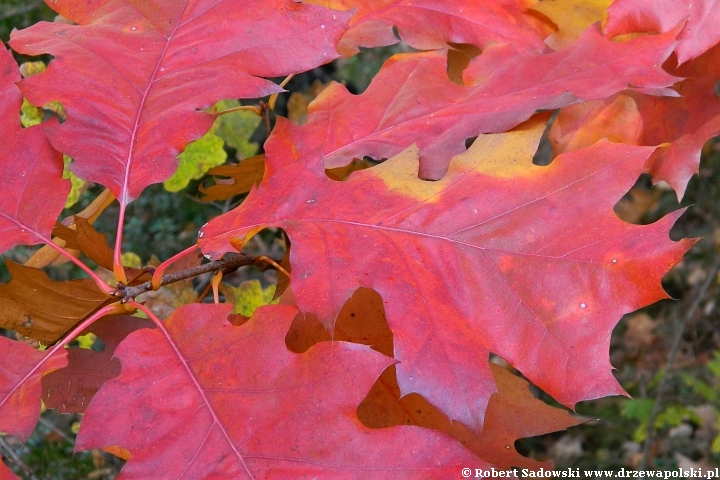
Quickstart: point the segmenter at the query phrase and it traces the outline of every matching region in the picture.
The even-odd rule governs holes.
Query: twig
[[[41,416],[38,419],[39,423],[45,426],[60,436],[65,440],[74,445],[75,440],[69,436],[54,424]]]
[[[31,480],[40,480],[34,473],[20,458],[14,450],[7,441],[4,436],[0,436],[0,448],[7,454],[10,459],[28,475]]]
[[[261,102],[261,106],[246,105],[242,106],[234,107],[224,110],[215,112],[212,113],[216,116],[219,116],[239,111],[250,111],[261,117],[263,116],[263,110],[262,106],[263,102]]]
[[[0,14],[0,21],[3,21],[9,18],[23,14],[27,13],[41,6],[44,2],[40,0],[36,0],[30,4],[5,11],[4,13]]]
[[[694,300],[690,307],[686,312],[684,317],[680,320],[678,312],[679,308],[675,308],[675,318],[674,325],[675,329],[673,341],[668,356],[664,370],[666,370],[657,387],[656,400],[648,423],[646,439],[643,448],[642,456],[638,469],[640,471],[646,470],[649,459],[650,449],[654,439],[654,433],[656,421],[663,407],[662,403],[663,397],[669,385],[670,372],[680,345],[683,334],[687,325],[700,305],[710,287],[714,282],[720,269],[720,258],[714,264],[705,281],[698,291]]]
[[[243,266],[254,265],[269,263],[265,257],[256,257],[243,254],[238,254],[233,256],[214,261],[176,273],[163,276],[160,285],[165,285],[189,278],[195,277],[204,273],[220,271],[231,271]],[[121,286],[113,295],[123,298],[122,302],[126,303],[141,294],[152,290],[152,282],[146,282],[136,286]]]

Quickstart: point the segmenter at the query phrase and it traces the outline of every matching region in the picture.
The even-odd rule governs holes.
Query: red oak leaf
[[[399,425],[415,425],[438,430],[455,438],[475,454],[501,470],[516,467],[532,469],[552,468],[551,462],[539,462],[520,455],[514,448],[515,441],[520,438],[535,436],[566,429],[582,422],[563,409],[552,407],[531,395],[528,382],[517,377],[491,361],[489,365],[499,391],[490,396],[483,432],[478,437],[458,422],[453,422],[420,395],[413,393],[401,397],[394,366],[384,370],[358,408],[358,416],[367,427],[378,428]],[[292,351],[303,352],[319,341],[342,340],[369,345],[375,350],[388,355],[393,355],[393,336],[386,322],[382,298],[372,290],[360,287],[342,308],[336,321],[332,335],[314,318],[308,315],[295,317],[285,342]],[[283,294],[283,301],[287,301],[287,296]]]
[[[40,23],[12,34],[10,44],[17,51],[28,55],[51,54],[55,58],[46,71],[23,80],[21,87],[29,101],[39,105],[60,100],[68,114],[67,122],[45,129],[54,147],[75,159],[71,167],[78,176],[108,186],[123,206],[137,197],[146,186],[169,179],[177,167],[176,157],[190,141],[196,140],[209,130],[215,117],[203,111],[222,98],[254,98],[281,91],[275,84],[258,77],[273,77],[307,70],[336,58],[335,46],[345,29],[350,14],[284,0],[198,0],[139,2],[100,0],[89,2],[59,0],[48,3],[56,11],[79,25],[60,23]]]
[[[194,304],[180,308],[157,329],[132,332],[114,352],[122,364],[120,376],[105,383],[87,410],[78,437],[77,448],[120,446],[132,455],[123,469],[124,478],[156,478],[159,471],[169,478],[299,478],[304,475],[315,478],[437,478],[455,476],[461,467],[488,466],[446,435],[415,427],[399,427],[377,430],[365,428],[356,417],[356,408],[382,370],[394,361],[362,345],[340,342],[322,342],[301,355],[289,351],[285,345],[285,336],[298,308],[290,306],[261,307],[246,324],[236,327],[226,321],[231,306]]]
[[[604,98],[629,87],[650,90],[671,85],[676,79],[659,68],[674,46],[674,33],[640,38],[627,42],[612,42],[602,37],[596,28],[589,28],[579,40],[566,49],[545,55],[525,56],[517,54],[510,45],[492,45],[471,62],[465,73],[466,87],[455,84],[446,75],[446,56],[439,52],[395,56],[386,63],[365,92],[357,96],[349,94],[343,86],[332,83],[309,107],[309,118],[296,149],[301,154],[317,148],[321,150],[326,167],[331,168],[347,165],[354,158],[369,156],[378,159],[391,157],[414,143],[420,148],[421,178],[437,179],[442,177],[451,158],[465,150],[465,140],[478,134],[505,131],[526,120],[539,109],[555,109],[578,101]],[[670,89],[661,89],[665,93],[676,94]]]
[[[667,236],[677,213],[649,226],[630,225],[618,219],[612,207],[635,182],[653,148],[600,142],[589,148],[562,155],[546,168],[531,164],[547,117],[542,116],[510,133],[480,136],[466,154],[455,157],[445,178],[431,183],[417,178],[417,149],[412,148],[376,167],[353,173],[347,182],[334,182],[324,174],[317,149],[295,159],[292,139],[301,137],[302,128],[281,120],[266,146],[266,177],[239,208],[210,222],[201,231],[200,246],[212,258],[237,249],[252,235],[268,225],[283,228],[291,239],[291,284],[300,310],[314,314],[330,328],[342,306],[358,287],[372,288],[383,296],[388,323],[394,335],[399,383],[403,394],[418,392],[448,415],[479,433],[488,398],[497,389],[487,365],[490,350],[500,355],[564,405],[623,391],[612,375],[608,355],[611,330],[623,314],[666,297],[659,280],[682,256],[694,241],[671,242]]]
[[[556,139],[554,146],[559,148],[556,152],[587,145],[588,140],[608,136],[617,141],[647,145],[671,144],[656,150],[647,163],[647,169],[652,174],[655,181],[665,180],[682,198],[690,179],[698,170],[703,145],[711,138],[720,133],[720,100],[716,91],[716,82],[720,75],[720,44],[701,55],[676,68],[669,69],[672,74],[684,78],[676,87],[680,97],[654,97],[628,92],[624,97],[606,99],[562,109],[550,135]],[[624,127],[618,127],[618,122],[625,123]],[[562,135],[564,140],[558,138]]]
[[[562,109],[553,123],[548,136],[556,155],[565,152],[587,147],[604,138],[616,143],[640,144],[643,130],[643,121],[634,98],[630,95],[619,94],[606,99],[573,105]]]
[[[64,367],[67,363],[66,349],[61,349],[49,358],[47,353],[34,349],[25,343],[14,341],[0,336],[0,432],[16,436],[25,441],[29,438],[40,414],[41,376],[51,371]]]
[[[61,155],[50,146],[41,127],[22,128],[20,121],[20,110],[22,103],[22,94],[14,83],[20,80],[20,73],[10,52],[0,47],[0,134],[0,177],[3,183],[0,205],[0,253],[18,244],[48,243],[56,219],[63,208],[70,189],[70,183],[62,179],[63,163]]]
[[[674,188],[681,198],[684,193],[690,178],[698,171],[702,146],[711,138],[720,132],[720,100],[716,91],[716,83],[720,75],[720,44],[698,57],[693,59],[670,71],[675,75],[687,78],[678,84],[677,89],[682,98],[662,98],[634,96],[643,118],[643,126],[642,145],[656,145],[666,142],[672,143],[669,147],[658,149],[649,161],[649,170],[655,180],[664,180]]]
[[[610,36],[638,32],[667,32],[679,25],[684,25],[678,36],[679,41],[676,51],[681,64],[702,54],[720,41],[720,0],[695,0],[688,2],[669,0],[656,0],[652,2],[641,0],[616,0],[608,9],[608,18],[605,28],[606,35]]]
[[[467,0],[445,3],[432,0],[311,0],[305,2],[342,10],[356,9],[348,30],[338,45],[338,51],[345,56],[355,55],[361,47],[376,47],[395,44],[399,41],[392,29],[396,27],[400,38],[414,48],[423,50],[447,48],[448,43],[467,43],[482,47],[492,42],[512,42],[525,52],[539,52],[546,49],[542,39],[552,31],[526,12],[527,8],[536,2],[529,0],[488,0],[481,2]]]

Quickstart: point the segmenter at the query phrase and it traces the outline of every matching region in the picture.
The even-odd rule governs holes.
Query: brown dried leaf
[[[94,229],[89,221],[76,215],[75,220],[75,224],[77,228],[76,239],[80,250],[97,264],[109,270],[112,270],[113,260],[113,253],[106,240],[106,235],[100,233]]]
[[[235,196],[249,192],[255,184],[259,184],[263,177],[265,167],[264,162],[265,158],[263,154],[245,159],[239,163],[234,165],[223,165],[215,167],[208,171],[208,174],[213,176],[216,184],[209,187],[199,186],[199,191],[204,195],[200,200],[204,202],[209,202],[229,199]],[[218,177],[230,177],[229,179],[217,178]]]
[[[75,215],[73,224],[68,227],[58,223],[52,234],[66,242],[66,247],[79,250],[96,263],[107,270],[113,270],[113,252],[107,243],[106,235],[98,232],[87,219]],[[125,272],[128,279],[130,279],[130,284],[133,285],[151,280],[151,276],[139,268],[125,267]]]
[[[482,52],[481,49],[471,44],[451,44],[451,47],[448,51],[448,55],[447,60],[448,66],[447,70],[448,76],[453,82],[459,85],[465,85],[462,75],[472,59],[478,56]]]
[[[527,464],[529,468],[540,467],[549,468],[548,464],[523,457],[514,449],[514,443],[517,439],[535,436],[566,429],[587,421],[573,417],[568,411],[553,407],[534,397],[529,388],[529,382],[514,375],[501,366],[490,363],[491,370],[499,391],[491,396],[486,413],[481,439],[482,447],[478,455],[491,461],[499,468],[508,468]]]
[[[357,410],[359,419],[369,428],[381,428],[403,425],[413,425],[438,430],[453,437],[474,453],[499,468],[510,468],[514,466],[533,469],[544,467],[549,468],[549,464],[523,457],[514,449],[514,442],[518,439],[558,431],[583,422],[571,416],[567,411],[550,406],[533,396],[528,387],[528,382],[514,375],[501,366],[490,362],[490,368],[499,391],[490,397],[482,432],[474,432],[459,422],[452,421],[444,414],[419,394],[413,393],[401,396],[394,365],[383,372]],[[393,336],[385,318],[382,298],[373,289],[359,288],[343,307],[338,317],[332,336],[313,316],[297,314],[286,336],[286,344],[290,350],[300,354],[321,341],[347,341],[368,345],[375,350],[388,356],[393,356]]]
[[[639,313],[628,317],[627,322],[627,329],[624,335],[623,342],[625,349],[630,356],[635,356],[639,354],[643,348],[648,347],[654,343],[658,336],[654,332],[660,322],[653,319],[645,313]]]
[[[117,358],[113,358],[116,347],[127,335],[141,328],[154,328],[154,324],[148,320],[137,317],[112,315],[104,317],[91,325],[82,334],[93,333],[103,341],[104,347],[102,351],[82,348],[68,348],[68,366],[54,371],[42,377],[42,400],[47,408],[56,408],[62,413],[83,413],[92,398],[106,380],[117,377],[120,372],[120,363]]]
[[[76,239],[77,233],[75,229],[75,224],[71,227],[63,224],[58,221],[53,229],[52,234],[56,239],[61,239],[64,243],[64,248],[69,249],[75,250],[79,250],[79,246]]]
[[[650,190],[642,188],[633,187],[624,198],[619,201],[614,208],[615,213],[623,220],[629,223],[636,224],[640,224],[643,216],[657,207],[661,192],[658,189]]]
[[[35,268],[41,268],[51,264],[58,265],[69,261],[63,257],[54,249],[46,245],[41,248],[28,260],[23,264]],[[86,218],[91,225],[99,216],[115,199],[109,189],[105,189],[98,196],[89,206],[75,216]],[[54,238],[53,242],[62,248],[66,246],[65,241],[59,238]],[[70,223],[69,219],[65,219],[63,225],[67,224],[68,228],[73,228],[74,223]]]
[[[288,118],[297,125],[304,125],[307,121],[307,112],[309,104],[326,88],[328,84],[324,84],[318,80],[315,80],[307,92],[293,92],[289,97],[287,106],[288,110]]]
[[[114,298],[102,293],[91,279],[72,280],[61,282],[52,280],[41,270],[17,264],[6,259],[6,265],[13,278],[9,283],[0,285],[0,327],[14,330],[28,337],[47,343],[55,342],[71,329],[75,324]]]

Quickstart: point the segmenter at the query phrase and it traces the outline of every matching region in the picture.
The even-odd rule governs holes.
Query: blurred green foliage
[[[56,15],[42,0],[0,0],[0,38],[4,42],[8,42],[11,32],[14,28],[21,29],[43,20],[48,21],[52,21]]]

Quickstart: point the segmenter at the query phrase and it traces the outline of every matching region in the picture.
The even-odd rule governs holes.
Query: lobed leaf
[[[70,183],[62,179],[63,164],[61,154],[50,146],[41,127],[22,128],[20,121],[20,113],[23,100],[20,91],[14,83],[20,81],[20,75],[11,53],[0,47],[0,129],[3,133],[0,137],[0,177],[3,181],[2,197],[0,201],[0,253],[18,244],[49,243],[50,234],[56,219],[63,207],[70,188]]]
[[[679,83],[677,89],[682,97],[661,99],[649,97],[635,97],[644,122],[642,144],[658,144],[671,141],[670,146],[658,150],[649,161],[649,170],[655,180],[664,180],[675,189],[679,197],[683,196],[690,178],[698,171],[702,146],[711,138],[720,133],[720,99],[718,95],[716,82],[720,75],[720,45],[717,45],[698,57],[688,61],[675,69],[670,69],[671,73],[685,79]]]
[[[17,331],[21,334],[40,341],[46,344],[53,343],[64,335],[83,319],[107,303],[113,298],[101,291],[93,280],[89,279],[62,281],[51,280],[42,270],[17,264],[6,258],[6,266],[12,277],[9,283],[0,284],[0,327]]]
[[[482,48],[490,43],[514,43],[519,49],[529,52],[538,52],[543,50],[542,38],[548,33],[548,28],[525,11],[534,2],[530,0],[488,0],[481,2],[469,0],[456,1],[451,4],[428,0],[312,0],[305,2],[342,10],[356,9],[348,30],[338,44],[338,51],[346,57],[359,53],[359,47],[376,47],[395,44],[399,41],[394,32],[394,27],[403,41],[417,49],[425,50],[446,48],[448,43],[468,43]]]
[[[655,145],[669,143],[656,151],[649,160],[647,166],[655,181],[665,180],[682,199],[690,179],[698,171],[702,146],[714,136],[720,134],[720,99],[717,92],[716,80],[720,75],[720,44],[676,68],[668,68],[671,74],[684,78],[677,86],[678,97],[654,97],[628,92],[625,96],[624,105],[619,104],[617,99],[610,98],[575,106],[569,111],[561,110],[557,122],[566,123],[564,127],[553,127],[553,129],[562,128],[568,141],[573,137],[579,140],[584,137],[593,138],[614,135],[615,140],[642,145]],[[572,141],[568,144],[559,145],[562,149],[573,148]],[[607,129],[611,126],[618,134],[613,134]]]
[[[239,163],[234,165],[221,165],[210,170],[208,174],[214,177],[215,184],[208,187],[200,185],[198,190],[204,195],[199,199],[204,202],[209,202],[230,199],[237,195],[248,193],[252,187],[260,182],[264,174],[265,164],[265,157],[263,153],[243,160]]]
[[[455,475],[460,467],[487,466],[450,438],[434,432],[407,426],[373,431],[359,424],[354,410],[379,373],[393,360],[357,344],[323,342],[301,355],[286,350],[284,336],[298,309],[290,306],[261,307],[246,324],[236,327],[225,321],[231,306],[194,304],[180,308],[155,330],[140,330],[129,335],[115,351],[123,366],[120,376],[105,383],[88,408],[78,436],[78,449],[119,446],[131,455],[122,472],[125,478],[151,478],[161,471],[167,477],[210,478],[293,478],[303,475],[324,478],[415,478],[419,475],[436,477]]]
[[[151,321],[142,318],[127,316],[106,316],[97,321],[80,334],[94,333],[102,342],[103,347],[101,351],[85,348],[67,348],[67,366],[48,373],[42,377],[42,400],[46,408],[55,408],[61,413],[84,413],[92,398],[104,383],[120,374],[120,361],[114,357],[115,350],[120,342],[130,333],[142,328],[155,328]]]
[[[514,447],[515,440],[565,429],[581,422],[564,410],[552,407],[531,395],[527,382],[513,375],[498,365],[490,363],[490,368],[499,390],[490,397],[486,421],[482,432],[478,436],[457,422],[453,422],[433,405],[415,392],[402,396],[398,383],[395,366],[389,367],[382,373],[358,408],[358,416],[364,425],[374,428],[385,428],[390,426],[413,425],[438,430],[453,437],[474,453],[500,469],[518,467],[531,469],[550,468],[549,462],[539,462],[519,455]],[[339,312],[332,335],[312,316],[296,317],[286,337],[286,343],[292,351],[303,352],[320,341],[348,341],[367,345],[388,356],[393,354],[393,337],[385,317],[383,299],[375,292],[366,288],[359,288]]]
[[[621,315],[666,297],[659,280],[694,242],[671,242],[667,235],[677,213],[649,226],[628,225],[617,218],[612,206],[635,182],[653,148],[612,144],[604,140],[589,148],[562,155],[546,168],[531,164],[547,117],[539,117],[510,133],[480,136],[466,153],[454,158],[447,176],[433,183],[417,179],[418,153],[414,147],[376,167],[353,173],[347,182],[332,181],[324,174],[317,149],[297,158],[292,141],[301,129],[281,119],[266,146],[269,173],[239,208],[212,221],[200,231],[202,252],[214,258],[241,247],[249,237],[268,225],[284,229],[290,239],[291,285],[300,310],[315,315],[331,330],[341,306],[360,287],[373,288],[383,297],[389,324],[394,335],[399,385],[403,393],[418,392],[449,416],[480,433],[489,396],[497,389],[487,365],[490,350],[503,357],[532,381],[564,405],[571,406],[580,401],[623,392],[611,372],[608,354],[610,333]]]
[[[467,86],[456,85],[446,76],[446,56],[438,52],[397,55],[388,60],[363,95],[352,95],[340,84],[332,84],[310,105],[308,122],[300,131],[301,138],[295,142],[299,155],[319,148],[327,168],[345,166],[354,158],[372,157],[378,159],[392,157],[416,142],[420,150],[421,178],[438,179],[443,176],[452,157],[464,151],[466,139],[480,134],[506,131],[526,120],[539,109],[555,109],[578,102],[604,98],[627,88],[676,95],[674,91],[663,88],[677,80],[659,67],[675,46],[674,33],[640,38],[626,42],[612,42],[602,37],[596,28],[589,28],[577,42],[561,51],[543,55],[521,56],[509,45],[492,45],[471,61],[464,75]]]
[[[68,364],[65,349],[61,349],[52,356],[46,359],[47,353],[34,349],[25,343],[14,341],[4,337],[0,337],[0,432],[16,436],[25,441],[29,438],[34,428],[40,413],[41,376]]]
[[[679,42],[676,49],[678,60],[682,64],[691,59],[698,57],[720,41],[720,31],[716,27],[720,21],[720,2],[716,0],[695,0],[691,2],[679,2],[671,0],[658,0],[650,3],[636,0],[616,0],[608,9],[608,18],[605,28],[605,35],[612,36],[637,32],[669,32],[681,24],[682,28],[678,36]]]
[[[335,45],[345,29],[349,14],[283,0],[214,1],[186,0],[179,2],[122,2],[103,0],[87,3],[70,0],[58,0],[50,4],[58,13],[79,24],[40,23],[12,34],[10,44],[17,51],[28,55],[51,54],[55,59],[45,72],[24,79],[20,85],[26,97],[36,105],[60,100],[68,115],[66,123],[45,128],[51,144],[75,160],[71,169],[81,178],[106,185],[124,206],[137,197],[146,186],[167,180],[177,168],[176,157],[188,143],[199,138],[210,129],[215,116],[203,111],[221,98],[254,98],[282,91],[276,85],[260,77],[280,76],[307,70],[336,58]]]

